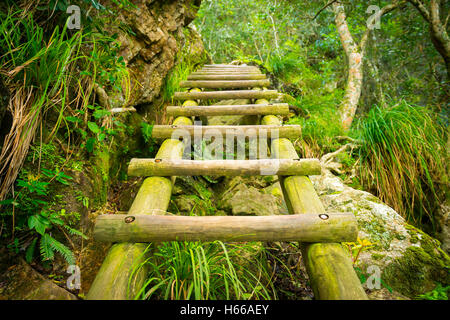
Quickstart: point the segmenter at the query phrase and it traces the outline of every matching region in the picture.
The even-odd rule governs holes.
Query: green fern
[[[46,233],[42,236],[40,244],[40,248],[41,254],[45,260],[52,260],[54,257],[54,253],[55,251],[62,255],[63,257],[69,265],[73,265],[75,263],[75,259],[73,254],[71,250],[66,246]]]
[[[68,226],[69,225],[64,225],[64,228],[68,230],[69,234],[79,236],[86,240],[89,239],[86,235],[79,231],[75,229]]]
[[[54,253],[50,245],[49,240],[51,238],[48,234],[44,234],[41,238],[40,243],[40,252],[43,259],[44,260],[52,260],[54,257]]]
[[[25,257],[27,262],[30,263],[32,262],[34,256],[34,252],[36,247],[36,245],[38,238],[34,238],[30,245],[27,248]]]

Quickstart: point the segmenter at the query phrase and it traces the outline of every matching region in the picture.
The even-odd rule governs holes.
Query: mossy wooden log
[[[267,79],[263,80],[204,80],[202,81],[198,80],[190,81],[192,80],[184,81],[180,81],[180,87],[189,88],[195,87],[211,89],[219,89],[242,88],[249,88],[257,86],[269,86],[271,82]]]
[[[256,69],[250,70],[235,70],[217,69],[213,69],[209,70],[200,70],[190,73],[193,74],[262,74],[260,70]]]
[[[260,70],[258,67],[252,66],[203,66],[200,70],[255,70],[259,71]]]
[[[221,66],[230,67],[248,67],[249,65],[244,64],[240,65],[234,64],[205,64],[204,67],[217,67],[215,66],[219,67]]]
[[[321,300],[366,300],[367,296],[354,270],[351,259],[347,251],[338,243],[313,243],[311,244],[302,244],[302,254],[316,299]],[[325,213],[325,210],[309,178],[305,176],[300,176],[282,177],[281,175],[280,180],[282,189],[290,214],[303,214],[311,212]],[[286,139],[273,139],[271,148],[273,157],[283,159],[296,159],[298,156],[291,142]],[[282,122],[275,117],[267,116],[262,119],[263,124],[277,125]]]
[[[257,67],[256,66],[244,64],[239,65],[231,64],[206,64],[202,66],[205,67],[221,67],[238,68],[255,67]]]
[[[243,70],[245,69],[240,70],[220,69],[204,69],[191,73],[194,74],[219,74],[225,73],[232,74],[261,74],[261,71],[256,69],[249,69]]]
[[[296,139],[301,136],[301,126],[295,125],[278,125],[274,126],[270,125],[251,125],[229,126],[199,126],[169,125],[154,125],[152,131],[152,137],[156,139],[161,139],[172,138],[176,139],[188,136],[208,135],[209,136],[221,136],[224,140],[229,135],[238,136],[259,137],[261,136],[269,138],[277,138],[279,137]]]
[[[119,243],[112,246],[108,252],[106,257],[92,284],[88,293],[85,299],[92,300],[120,300],[133,299],[137,292],[143,285],[147,276],[145,268],[137,268],[146,258],[147,249],[148,245],[140,243]],[[151,177],[145,179],[136,196],[128,213],[133,215],[136,214],[147,214],[154,215],[166,213],[170,200],[174,178],[158,177]],[[162,159],[176,158],[181,159],[184,148],[182,141],[169,139],[163,142],[156,156]],[[176,118],[175,122],[182,124],[193,124],[187,117]]]
[[[260,72],[256,72],[252,71],[246,72],[241,71],[241,72],[222,71],[221,71],[201,71],[197,72],[191,73],[191,75],[221,75],[225,76],[230,75],[264,75]]]
[[[205,66],[198,70],[259,70],[257,71],[261,70],[257,67],[251,66],[236,66],[232,67],[228,66]]]
[[[192,74],[187,77],[188,80],[259,80],[266,79],[266,75],[264,74],[234,74],[222,75],[224,74],[208,75],[209,74],[204,75],[200,74],[201,75],[194,75]]]
[[[269,115],[273,114],[284,115],[289,115],[289,105],[284,103],[275,103],[273,104],[257,104],[235,105],[222,105],[200,106],[168,106],[166,109],[166,113],[171,116],[211,116],[234,115]]]
[[[220,100],[233,99],[258,99],[262,98],[269,99],[273,99],[278,97],[278,92],[275,90],[260,91],[252,90],[234,90],[230,91],[215,91],[193,92],[175,92],[173,98],[176,100],[191,100],[202,99],[200,100],[209,99],[216,99]]]
[[[95,241],[112,242],[144,242],[167,241],[289,241],[316,242],[338,242],[345,241],[349,242],[356,241],[357,235],[357,226],[355,217],[351,214],[344,213],[329,215],[324,214],[257,216],[203,216],[199,217],[183,216],[118,215],[103,215],[98,218],[94,230],[94,237]]]
[[[321,175],[321,165],[319,159],[299,159],[295,160],[287,159],[272,159],[250,160],[200,160],[156,159],[141,159],[133,158],[128,167],[128,176],[195,176],[202,175],[225,176],[250,175],[274,175],[276,174],[285,176],[292,175]]]

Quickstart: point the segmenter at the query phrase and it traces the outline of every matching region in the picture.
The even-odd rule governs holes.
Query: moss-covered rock
[[[381,288],[368,289],[370,297],[377,299],[382,296],[387,299],[396,299],[400,296],[406,296],[410,298],[415,298],[419,295],[432,290],[438,282],[447,287],[450,283],[450,275],[449,271],[450,263],[449,257],[440,247],[440,242],[418,229],[410,225],[395,211],[370,193],[348,187],[337,177],[327,170],[323,170],[322,176],[313,176],[311,179],[327,211],[332,212],[354,212],[358,222],[360,243],[348,244],[349,248],[354,248],[353,253],[355,259],[359,249],[358,245],[364,244],[355,265],[365,278],[371,274],[367,271],[369,266],[376,266],[380,268],[381,274]],[[390,295],[379,294],[374,291],[386,290],[390,291]]]
[[[226,211],[234,215],[268,215],[281,214],[279,199],[273,194],[264,192],[264,190],[255,187],[255,180],[260,181],[260,183],[264,185],[262,179],[235,177],[225,181],[223,190],[218,193],[218,208]]]

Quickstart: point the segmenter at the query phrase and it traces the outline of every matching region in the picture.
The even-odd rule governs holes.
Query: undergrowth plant
[[[406,101],[401,102],[384,109],[377,107],[372,108],[366,117],[358,123],[358,134],[362,144],[358,151],[361,162],[360,171],[363,185],[367,188],[372,189],[387,203],[411,222],[421,226],[428,221],[435,228],[435,211],[442,197],[442,186],[448,184],[446,152],[446,132],[444,127],[432,112],[428,108],[408,104]]]
[[[130,93],[130,79],[123,59],[117,58],[118,44],[115,37],[102,32],[98,27],[74,32],[66,30],[66,26],[56,25],[52,28],[37,21],[36,10],[43,10],[39,7],[25,10],[12,1],[8,1],[8,10],[0,12],[0,72],[5,78],[5,84],[9,89],[11,97],[9,110],[13,119],[10,131],[3,144],[0,156],[0,201],[4,198],[9,191],[25,158],[38,126],[42,123],[42,119],[51,114],[54,120],[47,138],[50,142],[64,123],[67,128],[67,138],[70,142],[71,123],[76,122],[76,127],[84,140],[88,139],[84,134],[88,125],[94,135],[85,143],[87,151],[92,151],[95,141],[101,143],[105,136],[105,131],[113,127],[114,119],[101,119],[103,125],[99,128],[94,122],[106,115],[99,116],[97,108],[91,112],[88,108],[95,86],[108,87],[115,91],[123,91],[126,106]],[[55,8],[61,9],[62,2],[55,2]],[[93,122],[90,118],[92,113],[95,118]],[[82,129],[78,121],[84,125]]]
[[[441,283],[437,283],[436,287],[431,291],[420,295],[415,299],[420,300],[448,300],[448,295],[450,291],[450,286],[446,286],[444,288]]]
[[[13,118],[12,123],[1,149],[0,160],[0,200],[7,199],[0,203],[2,222],[7,221],[12,226],[10,247],[17,252],[25,250],[27,260],[31,262],[38,244],[43,261],[52,261],[55,252],[61,253],[68,263],[74,263],[73,252],[56,237],[64,235],[71,244],[67,234],[85,236],[70,226],[66,219],[71,213],[53,209],[59,195],[54,192],[54,186],[69,184],[70,177],[64,174],[63,166],[59,162],[45,161],[40,157],[46,153],[42,146],[63,138],[69,148],[70,144],[83,147],[90,154],[99,146],[107,145],[119,131],[126,129],[120,120],[109,111],[110,105],[100,106],[93,101],[93,94],[97,88],[103,88],[114,94],[118,93],[124,97],[123,106],[127,105],[130,95],[130,76],[122,58],[118,57],[119,44],[116,35],[110,35],[102,29],[101,22],[109,18],[104,16],[84,22],[81,30],[66,30],[65,19],[59,22],[57,12],[64,12],[69,3],[65,1],[36,1],[25,6],[15,1],[6,1],[0,15],[0,71],[10,95],[8,110]],[[33,151],[33,162],[40,163],[31,170],[21,169],[38,128],[42,129],[40,139],[43,143],[38,152]],[[95,1],[85,1],[88,10],[91,6],[106,13],[111,12]],[[113,1],[118,5],[129,6],[128,0]],[[40,166],[41,161],[55,164],[50,167]],[[47,20],[41,18],[49,13]]]
[[[56,210],[56,204],[54,198],[55,190],[69,184],[72,178],[64,173],[63,168],[66,162],[64,158],[55,155],[55,148],[51,145],[45,145],[40,148],[32,146],[32,152],[28,155],[27,163],[35,163],[33,167],[43,166],[38,170],[32,170],[28,167],[21,170],[16,183],[16,192],[13,197],[0,202],[1,207],[0,216],[2,220],[9,217],[12,221],[12,229],[10,233],[0,233],[1,237],[11,236],[8,247],[17,253],[24,250],[26,262],[31,262],[35,256],[38,247],[43,263],[53,260],[56,252],[60,254],[68,264],[75,264],[75,258],[70,248],[52,235],[56,230],[66,235],[77,236],[88,239],[83,233],[70,226],[73,222],[70,216],[64,209]]]
[[[233,244],[229,243],[225,244],[219,241],[212,242],[164,242],[152,250],[152,256],[136,268],[130,278],[141,268],[148,268],[149,272],[145,283],[134,299],[206,300],[225,299],[276,299],[276,294],[270,280],[270,275],[266,263],[265,253],[259,246],[252,243]]]

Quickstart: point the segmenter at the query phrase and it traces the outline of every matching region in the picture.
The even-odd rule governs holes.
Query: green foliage
[[[152,124],[149,124],[145,122],[141,122],[141,131],[145,141],[147,143],[151,141],[153,126]]]
[[[188,75],[195,70],[195,66],[189,58],[189,54],[184,49],[177,54],[178,59],[177,60],[178,62],[172,70],[167,75],[164,80],[164,85],[162,86],[162,90],[161,95],[163,99],[163,103],[168,102],[173,103],[173,97],[174,93],[180,91],[184,91],[185,89],[180,87],[180,82],[187,79]]]
[[[375,106],[365,118],[358,123],[358,137],[362,142],[362,146],[359,150],[359,155],[361,162],[360,173],[365,186],[376,191],[381,198],[409,220],[419,226],[428,221],[435,227],[435,211],[442,197],[440,185],[444,186],[449,183],[446,171],[445,151],[446,133],[445,128],[428,108],[411,105],[403,101],[384,109]]]
[[[36,175],[27,169],[22,169],[16,183],[17,192],[14,197],[0,202],[3,211],[0,215],[3,221],[9,217],[13,217],[14,224],[11,234],[15,236],[8,246],[18,252],[21,247],[25,252],[25,257],[28,262],[33,261],[38,241],[40,254],[43,261],[53,260],[55,252],[61,254],[68,264],[74,264],[75,259],[71,250],[61,242],[52,236],[53,231],[64,229],[72,235],[87,238],[84,234],[68,225],[66,221],[68,216],[63,208],[56,212],[53,208],[52,193],[62,185],[68,185],[72,177],[65,174],[62,167],[67,161],[58,156],[53,145],[44,145],[40,148],[34,146],[26,161],[31,162],[41,156],[41,173]]]
[[[266,269],[264,251],[260,251],[260,246],[251,243],[241,244],[225,244],[219,241],[205,243],[195,242],[164,242],[157,247],[151,257],[133,271],[135,272],[141,268],[146,267],[149,271],[147,281],[134,299],[149,299],[154,298],[158,299],[185,300],[193,299],[197,300],[236,299],[269,299],[277,297],[270,283],[270,276]]]
[[[31,100],[30,112],[32,116],[28,123],[27,134],[33,134],[30,129],[35,127],[40,118],[38,115],[42,112],[55,109],[58,116],[55,126],[56,130],[62,122],[62,116],[68,94],[68,85],[73,75],[73,62],[80,57],[80,48],[85,36],[80,31],[68,37],[65,27],[62,31],[57,25],[50,36],[45,35],[43,28],[36,23],[32,14],[22,16],[20,11],[0,12],[1,23],[0,28],[0,51],[1,55],[0,62],[2,69],[9,72],[9,80],[22,82],[23,87],[33,91],[36,98]],[[61,104],[54,103],[62,100]]]
[[[147,144],[149,149],[148,150],[150,154],[154,154],[157,150],[157,143],[152,137],[153,124],[149,124],[143,121],[141,123],[141,129],[142,135],[144,138],[145,143]]]
[[[292,54],[283,55],[275,54],[271,54],[267,59],[265,66],[268,71],[272,73],[276,76],[284,80],[288,81],[294,77],[298,75],[300,64],[299,57]]]
[[[450,290],[450,286],[443,287],[439,282],[432,291],[420,295],[416,298],[419,300],[448,300],[448,294]]]
[[[298,107],[301,112],[299,116],[292,117],[286,122],[289,124],[297,124],[302,126],[302,139],[307,144],[303,147],[302,154],[308,157],[312,156],[317,157],[336,150],[341,145],[333,138],[342,134],[342,128],[339,122],[339,117],[337,107],[343,94],[341,90],[335,90],[334,92],[317,96],[313,95],[301,96],[290,103]]]

